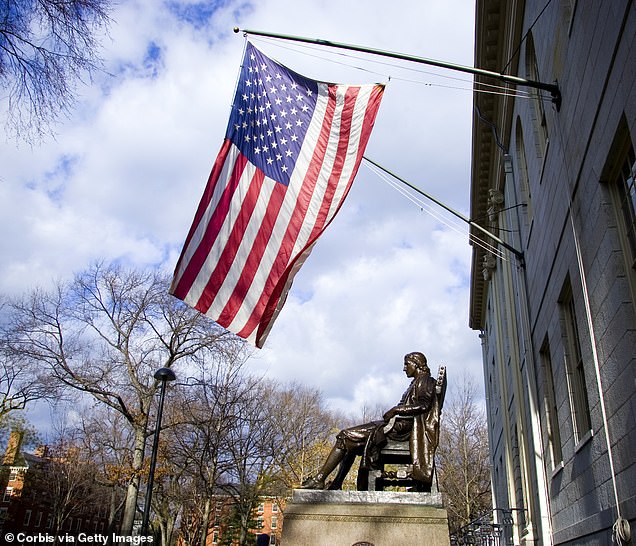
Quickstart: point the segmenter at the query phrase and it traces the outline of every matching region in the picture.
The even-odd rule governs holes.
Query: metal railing
[[[502,509],[494,509],[491,514],[484,515],[472,521],[450,536],[450,540],[451,546],[463,546],[467,545],[482,546],[510,546],[514,545],[514,539],[513,530],[514,524],[513,511],[523,511],[525,510],[516,508]],[[495,518],[496,512],[500,513],[499,517]]]

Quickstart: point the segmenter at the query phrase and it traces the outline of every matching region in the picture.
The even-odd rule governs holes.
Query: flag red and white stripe
[[[214,165],[175,271],[171,293],[236,334],[261,348],[282,306],[295,275],[306,259],[317,239],[334,217],[345,199],[360,164],[380,103],[383,85],[352,86],[317,82],[299,75],[268,58],[248,43],[225,140]]]

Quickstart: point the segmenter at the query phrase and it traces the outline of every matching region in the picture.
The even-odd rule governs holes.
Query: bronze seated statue
[[[336,442],[327,459],[317,474],[303,482],[301,489],[340,489],[357,456],[361,456],[360,469],[357,481],[357,490],[369,490],[369,472],[379,478],[411,484],[409,489],[415,491],[431,491],[434,472],[434,457],[439,438],[439,423],[446,387],[446,377],[445,368],[441,366],[437,380],[432,378],[425,355],[415,351],[404,356],[404,373],[413,380],[398,404],[385,413],[382,421],[374,421],[342,430],[336,437]],[[400,455],[400,443],[408,443],[412,467],[406,476],[403,471],[396,476],[384,472],[384,464],[394,462],[392,455]],[[339,466],[334,478],[328,485],[325,480]],[[392,449],[384,449],[388,441]],[[382,489],[374,485],[372,489]]]

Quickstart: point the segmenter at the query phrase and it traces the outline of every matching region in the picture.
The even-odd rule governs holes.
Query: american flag
[[[340,85],[315,81],[294,72],[267,57],[248,42],[226,134],[176,267],[170,292],[232,332],[261,348],[283,304],[294,276],[305,261],[317,239],[339,210],[356,174],[376,116],[384,89],[381,85]]]

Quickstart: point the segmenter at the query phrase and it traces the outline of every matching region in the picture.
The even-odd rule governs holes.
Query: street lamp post
[[[154,375],[155,379],[161,381],[160,400],[157,414],[153,445],[152,449],[148,480],[147,482],[143,516],[141,530],[142,535],[146,535],[148,531],[148,527],[153,486],[158,447],[159,436],[161,425],[163,408],[166,386],[167,382],[175,380],[176,376],[173,370],[164,367],[156,371]]]

